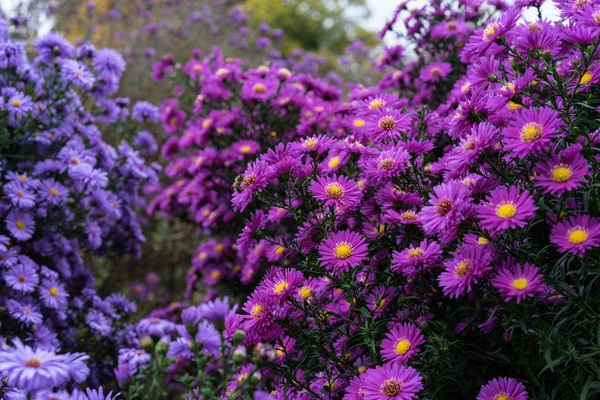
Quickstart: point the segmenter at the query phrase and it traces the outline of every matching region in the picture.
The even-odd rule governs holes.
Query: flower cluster
[[[89,355],[91,371],[89,379],[96,386],[111,373],[111,352],[115,352],[123,324],[122,317],[135,311],[136,305],[118,293],[103,298],[97,293],[95,279],[86,261],[91,257],[113,257],[124,254],[139,255],[144,238],[141,223],[135,212],[146,203],[140,195],[142,185],[157,181],[157,171],[146,165],[142,157],[156,147],[152,136],[141,130],[133,146],[121,138],[133,137],[137,129],[158,117],[158,108],[143,102],[135,104],[130,112],[128,99],[114,98],[126,63],[117,52],[107,49],[96,50],[92,45],[75,46],[54,32],[34,42],[35,58],[29,61],[25,45],[9,40],[7,23],[1,20],[0,27],[0,217],[2,221],[0,229],[0,325],[4,336],[1,343],[15,346],[12,350],[0,354],[0,375],[7,375],[8,388],[14,387],[25,392],[23,396],[42,396],[42,392],[62,387],[69,381],[83,382],[88,376],[88,367],[81,366]],[[104,142],[100,128],[117,138],[116,147]],[[78,352],[57,357],[58,351]]]
[[[186,399],[192,400],[206,398],[239,399],[250,397],[256,399],[272,399],[264,389],[264,379],[261,373],[261,367],[273,365],[279,360],[278,352],[272,346],[265,344],[258,344],[251,346],[242,345],[245,335],[231,320],[238,318],[235,313],[237,306],[230,307],[229,301],[226,297],[207,300],[197,306],[186,306],[182,304],[155,312],[140,321],[128,337],[129,347],[121,348],[119,356],[119,364],[116,375],[121,386],[127,390],[127,399],[146,399],[151,394],[158,398],[165,398],[174,391],[187,393]]]
[[[150,212],[162,211],[162,215],[182,217],[200,226],[208,240],[204,240],[196,250],[187,279],[187,297],[191,296],[198,282],[213,285],[225,279],[235,278],[244,283],[252,282],[260,272],[265,259],[271,262],[283,260],[286,256],[285,248],[260,240],[257,246],[243,238],[237,240],[237,234],[244,226],[244,219],[233,211],[244,208],[252,198],[249,189],[263,184],[261,164],[253,164],[244,172],[246,165],[260,154],[270,149],[271,158],[277,159],[284,148],[277,143],[292,141],[300,137],[309,137],[296,149],[299,156],[317,145],[313,135],[329,127],[330,112],[341,96],[341,90],[311,76],[294,73],[279,64],[248,69],[243,68],[241,59],[225,58],[216,47],[211,55],[188,60],[176,74],[189,90],[183,91],[178,97],[165,101],[161,109],[160,119],[166,132],[170,135],[162,149],[163,158],[169,162],[164,173],[173,183],[163,188],[150,206]],[[286,209],[273,207],[266,212],[254,215],[247,231],[263,227],[266,222],[276,223],[290,216]],[[332,172],[342,162],[341,157],[332,157],[325,163]],[[237,189],[232,197],[231,186]],[[289,166],[281,165],[282,171]]]
[[[342,398],[346,400],[435,398],[441,392],[447,397],[484,400],[542,398],[593,397],[589,383],[596,379],[595,344],[599,321],[595,287],[600,230],[598,197],[600,44],[597,6],[587,2],[558,1],[561,22],[551,23],[541,17],[529,21],[502,1],[495,1],[492,17],[480,2],[435,1],[419,10],[408,11],[404,2],[382,34],[394,29],[395,20],[403,20],[415,57],[402,58],[403,48],[387,49],[379,62],[385,75],[376,87],[354,87],[345,103],[338,99],[322,105],[325,128],[308,137],[287,140],[259,156],[236,178],[230,207],[249,216],[236,243],[248,255],[266,244],[282,256],[266,259],[272,266],[229,327],[244,330],[246,345],[272,341],[282,355],[277,368],[272,368],[276,396],[283,399]],[[278,73],[265,70],[264,93],[242,92],[240,97],[257,99],[275,92],[266,82]],[[518,2],[519,7],[540,6],[539,2]],[[274,210],[280,210],[282,217],[272,221]],[[253,115],[246,127],[258,121]]]

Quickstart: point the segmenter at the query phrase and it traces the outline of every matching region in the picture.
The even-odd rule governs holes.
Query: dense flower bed
[[[376,65],[384,75],[375,87],[326,82],[272,57],[254,69],[214,48],[210,54],[195,52],[185,64],[167,56],[154,66],[154,78],[173,77],[181,85],[158,111],[146,103],[133,107],[132,118],[159,120],[170,137],[162,148],[167,184],[153,199],[149,211],[190,221],[204,229],[187,280],[186,300],[158,309],[119,335],[121,312],[130,311],[131,304],[115,295],[103,300],[93,294],[91,283],[83,295],[70,291],[66,302],[81,298],[68,317],[60,342],[49,349],[28,335],[26,319],[17,326],[24,331],[0,353],[0,370],[7,374],[8,385],[32,392],[53,387],[72,389],[68,381],[83,382],[88,375],[80,337],[69,345],[69,330],[83,317],[92,331],[106,327],[103,349],[120,345],[116,377],[124,398],[249,399],[289,399],[398,400],[447,398],[487,400],[585,399],[599,396],[598,335],[600,331],[600,301],[597,291],[600,208],[597,182],[600,97],[600,7],[588,1],[557,1],[560,21],[552,23],[543,18],[540,1],[516,1],[516,8],[501,1],[437,1],[413,9],[403,2],[381,32],[381,37],[399,30],[404,46],[385,48]],[[93,177],[78,184],[82,173],[58,152],[24,171],[38,181],[31,188],[17,178],[29,165],[17,159],[5,184],[6,240],[27,251],[5,268],[3,278],[10,287],[5,316],[19,320],[8,302],[58,315],[47,323],[61,321],[58,295],[66,288],[50,282],[39,255],[50,257],[25,228],[49,214],[41,189],[49,171],[63,174],[52,179],[87,198]],[[135,218],[96,218],[100,233],[97,241],[88,226],[98,202],[66,202],[76,210],[57,218],[71,228],[80,224],[77,247],[100,255],[124,241],[111,242],[112,232],[135,231]],[[90,95],[102,105],[107,72],[101,65],[117,55],[97,52],[87,64],[72,51],[80,69],[69,76],[74,85],[91,70],[101,79],[89,84]],[[117,185],[132,179],[116,162],[103,169],[104,153],[92,153],[93,162],[78,153],[90,176],[99,170]],[[27,105],[27,94],[16,85],[4,95],[8,130],[36,118],[18,118],[12,100]],[[239,297],[239,282],[254,288],[240,308],[210,288],[221,281]],[[153,175],[141,161],[134,163],[143,172],[120,201],[130,209],[137,203],[137,188],[146,179],[155,184]],[[38,42],[40,57],[32,64],[44,76],[57,67],[64,81],[66,61],[44,62],[44,46]],[[31,297],[11,271],[18,267],[36,277]],[[67,131],[95,150],[91,134],[79,133],[86,120]],[[155,148],[149,135],[140,133],[135,143],[150,151]],[[519,8],[537,8],[538,17],[525,19]],[[206,294],[200,305],[191,303],[196,290]],[[109,68],[116,76],[123,69],[117,60]],[[67,399],[84,396],[70,389]],[[24,146],[8,154],[28,154]],[[107,397],[89,392],[89,399]],[[55,278],[68,279],[60,269]],[[84,342],[91,350],[99,344]]]
[[[146,204],[140,194],[142,184],[157,182],[157,172],[145,164],[141,154],[156,146],[152,137],[141,131],[137,137],[135,147],[123,140],[115,148],[103,141],[100,126],[118,137],[132,136],[146,123],[158,119],[158,109],[146,102],[135,103],[130,113],[128,99],[113,99],[126,64],[118,53],[108,49],[98,50],[89,45],[75,47],[61,36],[53,33],[34,42],[35,58],[29,61],[24,44],[11,41],[8,35],[8,23],[0,20],[0,165],[1,193],[0,273],[2,288],[0,298],[0,321],[1,333],[0,370],[3,378],[4,398],[26,398],[27,394],[49,399],[51,388],[65,389],[72,382],[90,384],[93,388],[111,378],[115,355],[124,333],[123,317],[135,311],[135,304],[117,293],[102,298],[96,291],[95,280],[85,261],[90,257],[110,257],[122,254],[138,255],[144,238],[136,210]],[[88,392],[88,397],[96,400],[96,392]],[[79,392],[76,398],[88,398]]]

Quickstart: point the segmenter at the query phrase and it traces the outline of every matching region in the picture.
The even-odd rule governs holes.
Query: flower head
[[[570,218],[557,224],[552,230],[550,241],[556,245],[561,252],[570,252],[578,255],[583,256],[585,252],[600,245],[600,220],[596,218],[585,215],[570,216]]]
[[[362,263],[365,259],[368,253],[368,247],[365,239],[358,233],[347,230],[333,233],[319,245],[320,260],[324,267],[329,270],[336,273],[349,271],[353,267]]]
[[[402,364],[412,358],[421,351],[418,346],[424,343],[424,337],[419,328],[413,324],[407,323],[401,324],[394,324],[382,342],[381,347],[382,348],[381,352],[383,360],[390,362],[398,362]]]

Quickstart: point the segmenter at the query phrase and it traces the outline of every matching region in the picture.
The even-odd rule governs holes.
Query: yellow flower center
[[[211,273],[211,278],[213,279],[217,279],[221,276],[221,272],[217,270],[216,270]]]
[[[49,191],[52,196],[58,196],[59,193],[57,189],[53,187],[52,189],[51,187]]]
[[[369,104],[369,109],[371,110],[375,110],[380,108],[386,105],[386,102],[382,99],[374,99],[376,100],[372,100]]]
[[[498,22],[493,22],[488,24],[484,30],[483,35],[483,40],[489,42],[493,40],[494,39],[493,37],[496,33],[496,29],[500,27]]]
[[[528,283],[527,279],[523,278],[518,278],[513,281],[513,287],[517,290],[523,290],[526,288],[527,288]]]
[[[364,127],[366,123],[365,122],[363,119],[355,119],[353,122],[353,126],[357,128]]]
[[[15,227],[19,230],[24,230],[26,226],[24,222],[19,220],[15,223]]]
[[[307,149],[311,149],[315,148],[318,144],[318,140],[315,138],[312,138],[308,139],[303,142],[303,147]]]
[[[305,286],[300,289],[300,297],[302,300],[306,300],[312,293],[312,291],[309,287]]]
[[[572,177],[573,173],[572,169],[570,167],[560,164],[562,165],[555,166],[553,170],[552,171],[552,179],[556,182],[566,182]]]
[[[443,216],[447,214],[451,210],[453,203],[449,200],[442,200],[437,203],[436,208],[436,212],[439,216]]]
[[[388,379],[384,381],[385,382],[381,385],[380,390],[381,394],[385,396],[390,397],[398,396],[402,391],[402,384],[398,381],[394,379]]]
[[[568,231],[568,241],[573,244],[578,245],[583,243],[587,241],[588,237],[588,233],[587,230],[582,227],[576,227]]]
[[[249,313],[253,316],[252,317],[256,319],[260,317],[260,314],[264,312],[265,310],[265,308],[260,304],[256,304],[251,308],[251,312]]]
[[[589,72],[587,72],[583,74],[583,75],[580,79],[579,84],[581,85],[585,85],[589,84],[592,80],[593,78],[593,74]]]
[[[288,289],[289,287],[289,283],[284,280],[280,280],[275,286],[273,290],[274,293],[277,294],[281,294],[283,291]]]
[[[402,219],[409,221],[416,221],[418,218],[417,214],[413,211],[412,210],[408,210],[401,214]]]
[[[16,107],[20,107],[22,103],[20,100],[15,99],[15,100],[12,101],[12,105]]]
[[[433,67],[430,72],[432,76],[433,76],[437,77],[441,75],[442,71],[441,68],[437,67]]]
[[[395,347],[395,352],[399,355],[403,355],[407,353],[410,349],[411,345],[410,341],[406,339],[402,339],[397,342],[397,343]]]
[[[333,199],[338,199],[344,196],[344,189],[341,184],[337,182],[333,182],[328,184],[325,187],[325,192],[327,196]]]
[[[425,253],[424,252],[421,248],[412,248],[414,249],[410,249],[407,255],[410,259],[417,257],[423,257]]]
[[[471,270],[470,261],[468,260],[461,260],[463,261],[459,262],[455,268],[454,272],[456,277],[460,278],[464,278]]]
[[[16,194],[17,197],[22,198],[24,197],[24,192],[22,191],[17,191]]]
[[[59,292],[58,288],[54,287],[51,287],[49,291],[50,295],[54,297],[58,295],[59,293]]]
[[[29,368],[39,368],[41,365],[41,359],[40,359],[36,357],[31,357],[25,361],[25,366]]]
[[[215,74],[220,77],[222,77],[228,74],[230,72],[227,69],[223,68],[219,68],[216,72]]]
[[[521,140],[526,143],[532,142],[538,139],[542,136],[543,132],[543,127],[539,124],[535,122],[531,122],[524,125],[521,131]]]
[[[377,168],[381,170],[390,170],[395,164],[395,163],[394,159],[390,158],[386,158],[382,160],[381,160],[378,165]]]
[[[224,249],[224,245],[220,243],[215,246],[215,250],[218,252],[220,252]]]
[[[252,90],[255,94],[263,94],[265,93],[267,89],[265,85],[261,83],[257,83],[253,85]]]
[[[388,131],[392,130],[396,127],[397,123],[397,121],[391,116],[387,115],[383,117],[378,121],[378,126],[382,129]]]
[[[496,395],[495,395],[493,399],[494,400],[513,400],[511,396],[505,393],[500,393]]]
[[[487,238],[483,237],[478,237],[477,242],[480,245],[485,245],[489,244],[489,240]]]
[[[351,257],[353,253],[353,249],[351,245],[349,243],[345,242],[340,242],[342,243],[337,244],[334,250],[334,256],[339,259],[345,260]]]
[[[515,111],[523,107],[519,104],[512,101],[509,101],[507,104],[507,108],[511,111]]]
[[[278,255],[282,254],[285,250],[285,247],[281,246],[279,246],[275,249],[274,253]]]
[[[206,129],[212,125],[213,120],[211,119],[206,119],[202,122],[202,126],[205,130]]]
[[[464,83],[461,87],[461,90],[463,93],[467,92],[470,88],[471,84],[470,82],[468,82]]]
[[[249,145],[245,145],[241,147],[240,150],[241,153],[246,154],[250,152],[251,150],[251,146]]]
[[[340,162],[340,158],[339,156],[335,156],[331,158],[328,163],[329,168],[335,168],[339,166]]]
[[[512,218],[516,215],[517,211],[517,207],[512,203],[507,203],[500,206],[496,208],[496,214],[498,217],[506,219],[507,218]]]

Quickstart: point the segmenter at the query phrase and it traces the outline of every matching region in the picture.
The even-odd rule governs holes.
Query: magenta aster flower
[[[248,314],[242,316],[243,320],[243,329],[247,332],[246,340],[250,343],[256,343],[261,340],[270,340],[275,338],[281,333],[281,329],[276,323],[277,314],[282,310],[277,306],[278,298],[269,293],[264,290],[255,290],[242,309]]]
[[[361,264],[365,260],[368,253],[368,246],[365,239],[358,233],[347,230],[333,233],[329,237],[322,242],[318,249],[320,255],[319,259],[325,268],[333,272],[337,272],[342,271],[347,272],[354,266]]]
[[[309,188],[315,198],[324,201],[324,207],[332,206],[336,209],[345,210],[354,208],[360,204],[362,193],[358,187],[356,182],[344,176],[336,176],[334,173],[333,177],[322,177],[318,176],[315,181],[312,181]]]
[[[481,54],[487,51],[494,43],[498,39],[506,35],[506,33],[515,27],[517,21],[520,16],[520,11],[517,9],[511,8],[498,19],[490,22],[483,28],[476,30],[461,55],[461,60],[466,61],[471,58],[476,54]]]
[[[371,400],[409,400],[417,398],[419,392],[423,389],[422,378],[420,374],[414,368],[394,363],[389,363],[382,366],[378,366],[372,369],[367,370],[363,375],[363,380],[362,391],[365,397]]]
[[[428,235],[439,234],[449,230],[455,230],[457,226],[465,217],[464,213],[471,201],[469,189],[459,181],[449,181],[451,182],[441,184],[433,188],[433,193],[428,201],[430,205],[422,208],[419,216],[420,220],[423,224],[423,228]]]
[[[401,136],[402,132],[407,132],[410,128],[410,121],[405,114],[401,114],[398,110],[387,109],[378,109],[373,112],[367,122],[366,127],[366,132],[371,140],[375,142],[380,142],[386,139],[393,139]]]
[[[519,158],[535,152],[539,152],[548,149],[562,124],[560,114],[552,109],[547,108],[543,108],[539,110],[531,109],[522,109],[517,115],[508,128],[504,129],[505,141],[505,149],[511,151],[512,158]]]
[[[476,400],[528,400],[528,394],[523,384],[512,378],[500,377],[502,378],[495,378],[483,386]]]
[[[234,211],[243,211],[248,204],[252,201],[253,192],[259,192],[268,184],[268,175],[269,167],[267,163],[263,161],[257,161],[248,165],[248,167],[243,175],[238,177],[234,186],[235,190],[232,199]]]
[[[590,174],[591,170],[586,160],[580,153],[582,146],[578,144],[567,147],[559,156],[553,154],[547,161],[537,164],[535,170],[536,174],[534,177],[536,181],[536,186],[541,187],[545,192],[554,194],[558,196],[565,192],[579,188],[586,180],[586,176]]]
[[[397,362],[402,364],[414,357],[414,356],[420,352],[418,346],[424,343],[424,337],[420,329],[416,326],[410,323],[403,323],[405,324],[396,323],[392,327],[381,344],[381,352],[383,360],[390,362]]]
[[[383,151],[376,157],[368,157],[364,167],[364,171],[366,178],[373,182],[379,182],[390,179],[406,170],[406,164],[410,159],[410,155],[400,143],[394,147]]]
[[[600,220],[596,218],[585,215],[570,216],[570,218],[557,224],[553,229],[549,240],[556,245],[561,252],[570,252],[583,257],[584,253],[591,248],[600,246]]]
[[[453,257],[444,264],[446,270],[440,274],[438,280],[443,290],[444,294],[456,299],[465,293],[471,292],[473,284],[474,284],[491,269],[490,264],[493,258],[493,254],[485,246],[473,245],[461,245],[456,253],[452,253]]]
[[[0,371],[7,375],[8,386],[30,392],[33,392],[61,385],[70,379],[70,368],[63,356],[55,354],[51,352],[38,349],[34,350],[28,346],[23,345],[19,339],[13,339],[14,346],[0,352]]]
[[[479,206],[478,211],[484,229],[489,230],[503,231],[507,229],[521,228],[527,225],[528,221],[532,219],[537,208],[532,197],[529,192],[522,192],[515,186],[511,186],[507,188],[503,187],[492,191],[483,204]]]
[[[540,272],[539,268],[526,262],[523,267],[518,264],[512,269],[505,267],[499,272],[493,282],[494,287],[505,297],[506,303],[515,297],[517,304],[527,297],[533,297],[542,290],[542,286],[543,276]]]
[[[250,220],[246,220],[246,225],[243,229],[242,232],[236,242],[238,247],[238,253],[243,254],[247,252],[255,243],[256,239],[254,236],[254,232],[262,230],[265,226],[266,222],[265,213],[261,210],[257,211],[252,213],[251,214]]]
[[[437,62],[429,65],[422,70],[420,74],[421,79],[426,82],[436,83],[444,78],[451,72],[452,68],[450,63],[444,62]]]
[[[241,92],[242,97],[245,101],[254,100],[266,101],[269,97],[273,96],[276,92],[279,84],[278,80],[272,79],[261,79],[253,77],[245,81],[242,87]]]
[[[304,281],[304,277],[301,272],[291,268],[284,269],[274,267],[268,271],[260,287],[265,289],[267,293],[269,292],[274,296],[281,299],[286,297],[293,292],[300,288]]]
[[[413,277],[419,272],[433,267],[442,258],[442,247],[436,242],[425,239],[416,247],[411,244],[409,247],[400,252],[394,252],[391,265],[391,269],[407,277]]]

